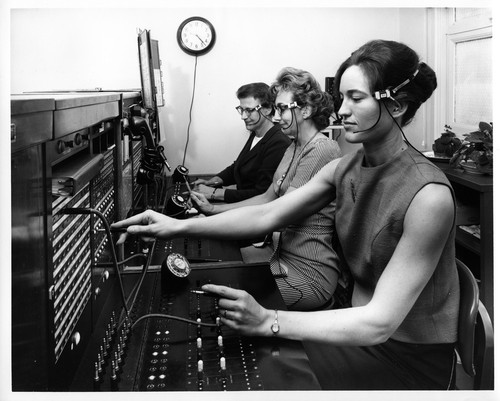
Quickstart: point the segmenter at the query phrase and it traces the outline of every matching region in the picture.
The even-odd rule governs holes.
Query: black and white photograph
[[[116,1],[6,0],[0,7],[2,56],[0,63],[0,122],[4,135],[2,187],[7,191],[1,211],[4,265],[1,273],[0,400],[255,400],[498,400],[494,343],[495,288],[494,215],[494,124],[498,57],[492,18],[498,8],[492,0],[425,2],[408,5],[391,1],[166,0]]]

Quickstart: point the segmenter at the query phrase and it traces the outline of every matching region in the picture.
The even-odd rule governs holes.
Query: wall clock
[[[204,54],[210,51],[213,47],[215,43],[216,35],[214,27],[207,19],[200,17],[190,17],[181,23],[177,31],[177,41],[182,50],[188,54],[196,56]]]

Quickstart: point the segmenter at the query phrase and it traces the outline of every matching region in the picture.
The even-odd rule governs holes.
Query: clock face
[[[181,23],[177,32],[177,39],[180,46],[185,52],[191,55],[199,55],[204,54],[211,50],[215,42],[215,30],[211,23],[207,20],[201,17],[192,17]]]

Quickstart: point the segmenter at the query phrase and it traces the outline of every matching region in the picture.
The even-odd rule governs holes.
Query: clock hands
[[[202,42],[203,46],[206,46],[206,44],[203,40],[203,39],[200,38],[198,34],[194,35]]]

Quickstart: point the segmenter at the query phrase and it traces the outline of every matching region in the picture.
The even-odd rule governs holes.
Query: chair
[[[460,298],[458,332],[458,340],[455,348],[460,358],[463,369],[467,375],[473,378],[474,382],[474,390],[494,390],[493,361],[493,329],[490,317],[485,307],[479,299],[479,289],[475,277],[465,264],[457,259],[456,262],[459,275],[460,289]]]

